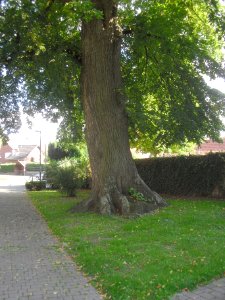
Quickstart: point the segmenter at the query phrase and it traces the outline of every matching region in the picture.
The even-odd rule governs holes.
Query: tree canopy
[[[147,0],[129,0],[118,1],[118,21],[122,37],[122,47],[121,58],[124,87],[124,96],[129,123],[129,133],[131,144],[142,150],[162,149],[160,147],[183,143],[190,141],[199,143],[205,136],[218,139],[220,131],[224,128],[220,117],[225,114],[224,95],[218,91],[209,87],[202,77],[207,74],[210,78],[225,77],[222,50],[224,43],[224,8],[218,0]],[[19,125],[19,104],[27,114],[43,111],[47,117],[56,118],[63,115],[64,136],[71,132],[75,139],[83,137],[84,122],[80,97],[80,75],[82,64],[81,42],[82,22],[87,22],[95,18],[102,19],[102,13],[95,5],[95,1],[57,0],[41,1],[17,0],[0,1],[0,55],[1,89],[0,134],[7,134],[12,128],[17,129]]]

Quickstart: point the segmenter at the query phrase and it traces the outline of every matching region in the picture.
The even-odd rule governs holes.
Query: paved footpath
[[[100,300],[101,296],[97,292],[77,270],[75,265],[69,257],[61,250],[57,241],[50,233],[47,226],[26,197],[22,180],[22,177],[14,176],[6,176],[0,175],[0,300],[26,300],[30,299],[35,300],[55,299],[66,300]]]
[[[172,297],[171,300],[225,300],[225,278],[221,278],[223,279],[216,280],[205,286],[202,286],[191,292],[183,292]]]

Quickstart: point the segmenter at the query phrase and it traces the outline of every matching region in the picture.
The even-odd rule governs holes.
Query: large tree
[[[10,0],[1,2],[0,27],[1,31],[0,50],[0,61],[2,73],[1,82],[5,87],[11,81],[12,91],[8,90],[5,94],[5,98],[15,94],[14,90],[24,94],[20,102],[28,113],[45,110],[46,114],[55,117],[64,114],[67,124],[73,122],[70,128],[79,136],[84,124],[92,172],[92,196],[81,208],[104,213],[129,213],[131,206],[128,195],[130,187],[144,194],[152,209],[165,205],[164,201],[143,182],[138,173],[130,152],[129,135],[133,144],[140,145],[140,141],[148,148],[182,142],[187,140],[198,142],[206,135],[216,139],[223,127],[220,117],[224,112],[224,96],[217,91],[210,89],[202,78],[204,74],[214,78],[218,76],[224,77],[221,49],[224,41],[224,17],[223,10],[218,0],[176,0],[136,0],[132,1],[100,0],[51,0],[47,1]],[[84,113],[84,122],[82,117],[81,108]]]

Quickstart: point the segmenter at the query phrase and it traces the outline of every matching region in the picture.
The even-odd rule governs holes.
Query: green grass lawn
[[[92,214],[74,214],[69,211],[78,201],[88,196],[88,191],[79,191],[77,198],[67,198],[55,191],[43,191],[39,192],[29,192],[30,197],[35,205],[47,221],[50,228],[59,239],[64,247],[88,276],[93,284],[106,295],[107,299],[123,300],[132,299],[166,299],[171,295],[183,289],[193,289],[197,285],[218,277],[224,276],[225,268],[225,202],[204,200],[199,201],[187,200],[169,200],[169,206],[151,215],[147,215],[134,219],[127,219],[115,216],[111,217]]]

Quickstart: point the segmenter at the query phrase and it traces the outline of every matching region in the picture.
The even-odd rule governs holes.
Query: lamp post
[[[40,135],[39,146],[40,153],[39,160],[39,179],[41,182],[42,178],[41,180],[42,172],[42,156],[41,151],[42,151],[41,147],[42,149],[42,145],[41,141],[42,143],[41,138],[41,132],[40,130],[36,130],[36,133],[37,131]]]

